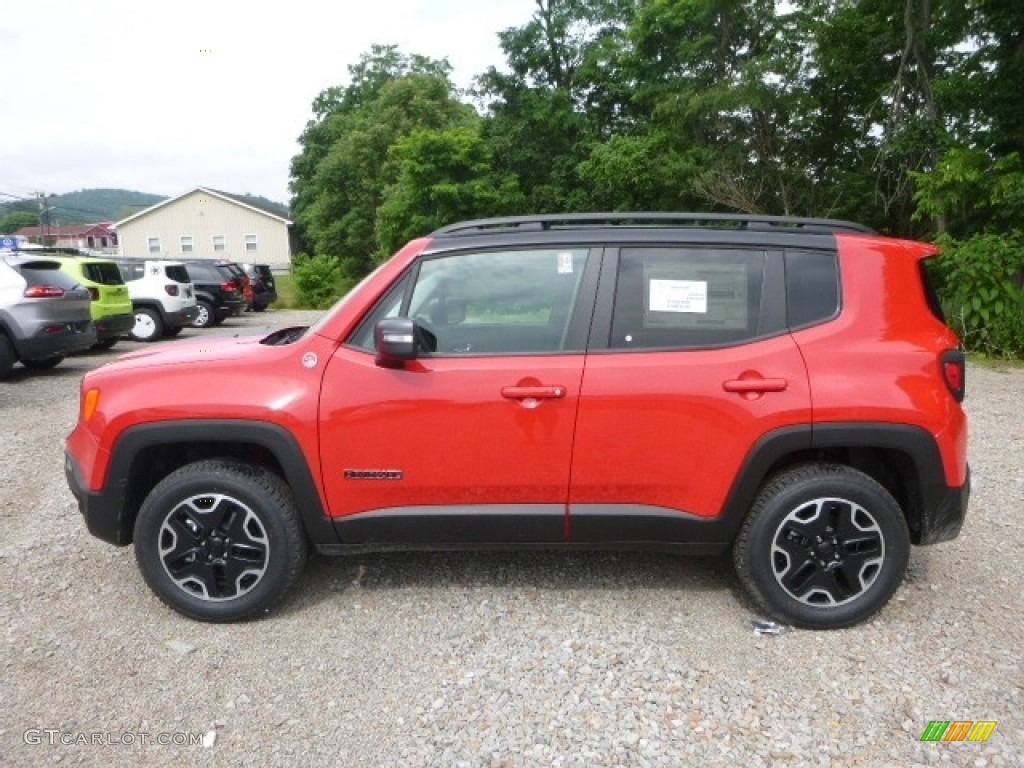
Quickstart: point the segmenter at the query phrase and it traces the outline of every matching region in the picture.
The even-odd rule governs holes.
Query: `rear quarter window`
[[[785,258],[788,326],[792,328],[804,327],[831,319],[838,313],[840,296],[837,259],[835,254],[823,251],[787,251]]]

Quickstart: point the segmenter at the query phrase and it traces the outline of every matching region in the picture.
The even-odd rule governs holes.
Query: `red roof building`
[[[104,251],[116,250],[118,245],[117,235],[112,221],[98,223],[58,225],[24,227],[15,232],[14,236],[26,237],[29,241],[45,245]]]

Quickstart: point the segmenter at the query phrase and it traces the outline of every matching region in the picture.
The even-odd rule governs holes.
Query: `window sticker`
[[[745,330],[748,324],[748,302],[746,266],[741,264],[690,263],[682,262],[673,264],[644,264],[645,298],[646,303],[643,320],[644,327],[650,329],[659,328]]]
[[[558,274],[573,274],[573,252],[560,252],[557,254]]]
[[[650,281],[649,296],[649,311],[707,314],[708,285],[706,281],[654,279]]]

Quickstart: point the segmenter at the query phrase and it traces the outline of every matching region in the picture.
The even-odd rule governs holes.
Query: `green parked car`
[[[91,313],[97,332],[97,341],[93,348],[100,349],[109,349],[117,342],[118,338],[131,332],[135,324],[135,319],[131,297],[117,264],[113,261],[99,257],[53,254],[47,256],[61,263],[62,270],[73,276],[91,295]]]

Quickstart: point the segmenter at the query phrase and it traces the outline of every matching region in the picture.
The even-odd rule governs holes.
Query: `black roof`
[[[705,213],[612,212],[602,213],[547,214],[484,219],[462,222],[443,227],[432,233],[433,237],[469,235],[509,234],[519,231],[538,231],[588,229],[603,227],[627,228],[680,227],[695,229],[722,229],[736,231],[768,231],[780,234],[824,234],[840,232],[867,234],[875,234],[874,230],[858,223],[840,220],[764,215]]]

